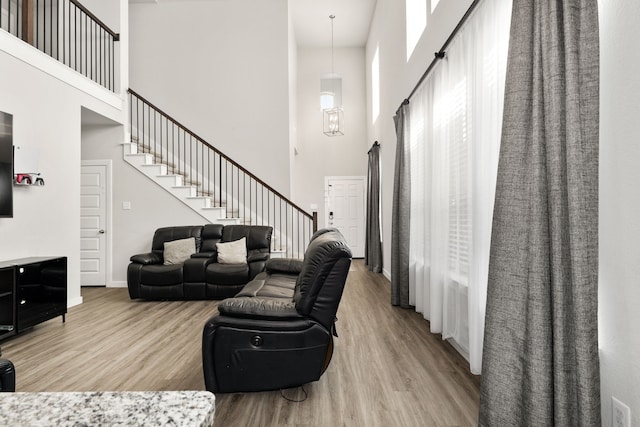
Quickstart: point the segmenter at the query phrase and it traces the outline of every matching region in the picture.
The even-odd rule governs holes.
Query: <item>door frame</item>
[[[324,219],[325,227],[329,227],[329,180],[343,180],[362,181],[363,187],[363,225],[364,238],[363,245],[366,240],[366,233],[367,197],[367,176],[361,176],[358,175],[354,176],[325,176],[324,191]]]
[[[81,160],[81,172],[82,170],[82,166],[105,166],[106,173],[105,180],[105,226],[106,230],[105,243],[105,287],[119,287],[111,285],[112,281],[112,234],[113,227],[112,220],[112,159],[99,159],[97,160]]]

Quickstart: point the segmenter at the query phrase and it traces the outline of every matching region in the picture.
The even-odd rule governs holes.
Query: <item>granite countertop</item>
[[[160,391],[156,392],[76,392],[0,393],[0,425],[15,426],[143,426],[209,426],[213,424],[215,409],[215,397],[212,393],[204,391]]]

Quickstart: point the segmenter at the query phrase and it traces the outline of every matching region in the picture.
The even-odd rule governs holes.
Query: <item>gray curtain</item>
[[[368,153],[367,202],[366,230],[365,243],[365,264],[370,271],[377,273],[381,273],[383,264],[382,255],[382,247],[380,231],[380,144],[376,141]]]
[[[597,330],[599,70],[598,8],[596,0],[514,0],[505,95],[504,117],[493,223],[485,329],[479,424],[485,426],[600,426],[600,396]]]
[[[410,234],[410,204],[411,200],[410,175],[410,162],[409,151],[405,139],[405,129],[407,129],[408,113],[408,100],[405,100],[394,116],[397,140],[394,177],[394,188],[392,214],[391,259],[391,304],[409,308],[409,256]]]

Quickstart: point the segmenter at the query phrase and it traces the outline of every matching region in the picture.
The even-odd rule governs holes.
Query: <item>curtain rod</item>
[[[410,99],[415,93],[437,63],[441,59],[445,58],[446,54],[446,49],[461,28],[464,24],[480,1],[481,0],[474,0],[456,26],[439,51],[434,53],[434,58],[416,84],[408,97],[404,99],[399,108],[399,109],[404,105],[408,104]]]
[[[368,153],[370,153],[373,149],[374,147],[379,146],[380,146],[380,143],[377,141],[376,140],[370,149],[369,149]]]

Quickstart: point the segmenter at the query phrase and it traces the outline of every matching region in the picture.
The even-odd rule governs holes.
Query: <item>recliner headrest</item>
[[[246,237],[247,250],[265,249],[269,249],[271,244],[272,228],[271,226],[228,225],[222,229],[222,242],[227,242],[239,240],[243,237]]]
[[[302,268],[297,280],[294,295],[294,301],[299,312],[304,315],[310,315],[316,300],[327,280],[339,279],[343,271],[336,276],[334,268],[340,260],[345,259],[349,261],[346,265],[347,270],[352,254],[343,236],[338,230],[334,229],[321,233],[311,241],[305,253]],[[337,296],[339,301],[344,283],[342,282],[336,292],[340,291]],[[344,268],[341,263],[340,268]]]
[[[159,228],[155,231],[152,243],[152,251],[163,251],[165,242],[194,237],[196,246],[196,252],[199,252],[201,244],[203,225],[198,226],[183,226],[165,227]]]

